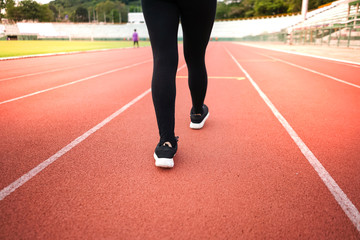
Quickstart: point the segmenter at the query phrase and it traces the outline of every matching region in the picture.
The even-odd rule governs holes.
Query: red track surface
[[[104,239],[360,239],[360,220],[358,210],[360,206],[360,87],[360,66],[254,48],[228,43],[210,43],[207,55],[209,85],[206,103],[210,109],[211,115],[204,128],[199,131],[189,129],[189,113],[191,102],[186,80],[187,68],[179,69],[177,83],[176,134],[180,136],[179,151],[175,158],[175,167],[170,170],[159,169],[154,166],[153,151],[158,140],[154,111],[149,93],[85,138],[84,134],[150,88],[152,68],[150,48],[130,49],[4,61],[0,62],[0,184],[2,189],[0,204],[0,239]],[[347,212],[341,208],[342,200],[336,199],[319,175],[253,85],[254,81],[327,171],[354,207]],[[29,177],[27,173],[49,158],[54,160],[48,166]],[[73,142],[65,152],[64,147],[82,135],[81,143]],[[14,187],[10,187],[23,175],[26,180]],[[182,56],[178,67],[185,65]],[[354,85],[336,81],[334,77]],[[236,60],[247,73],[240,70]],[[37,94],[17,99],[32,93]],[[329,78],[314,71],[333,77]],[[83,81],[65,85],[78,80]]]

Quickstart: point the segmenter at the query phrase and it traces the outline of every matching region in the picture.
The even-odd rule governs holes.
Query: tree
[[[78,22],[88,22],[88,10],[85,8],[80,6],[80,7],[77,8],[75,12],[76,18],[75,16],[75,21]]]
[[[0,19],[3,18],[3,13],[2,15],[3,9],[5,9],[5,5],[6,7],[5,2],[4,0],[0,0]]]
[[[256,0],[255,3],[254,9],[255,11],[255,15],[258,16],[274,15],[287,12],[288,7],[285,4],[283,0]]]
[[[254,16],[254,6],[255,0],[244,0],[240,1],[233,1],[235,2],[228,4],[223,3],[225,2],[219,2],[217,6],[216,19],[240,18],[250,17]]]
[[[60,18],[59,10],[57,9],[55,5],[51,2],[50,4],[49,2],[49,6],[48,4],[50,10],[53,12],[53,17],[55,22],[58,18]]]
[[[15,1],[13,0],[7,0],[5,4],[6,13],[6,17],[10,20],[18,21],[23,19],[20,12],[18,8],[16,7],[15,6]]]
[[[38,20],[41,22],[51,22],[55,20],[54,14],[52,10],[50,9],[48,4],[43,4],[45,5],[40,5],[40,11],[39,15],[40,15]]]
[[[102,2],[97,4],[96,6],[96,10],[98,14],[98,20],[104,22],[109,22],[110,18],[111,18],[110,14],[112,9],[116,9],[116,5],[115,3],[108,0],[106,2]]]
[[[229,17],[229,9],[228,5],[222,2],[217,4],[216,19],[225,19]]]
[[[22,0],[19,5],[20,11],[22,15],[22,18],[28,20],[34,20],[32,21],[39,20],[40,18],[40,4],[32,0]]]
[[[54,15],[52,11],[50,9],[48,4],[41,5],[36,2],[32,0],[24,0],[19,3],[19,7],[18,5],[16,8],[14,0],[7,0],[5,5],[6,11],[6,17],[11,20],[16,21],[28,20],[44,22],[50,22],[54,20]]]
[[[106,2],[101,2],[96,5],[96,10],[97,20],[101,22],[121,22],[127,22],[128,20],[128,12],[126,6],[126,5],[121,2],[117,1],[115,2],[108,0],[104,1]]]
[[[289,13],[296,12],[300,12],[301,10],[302,4],[302,0],[292,0],[288,2],[288,8],[287,12]]]
[[[119,19],[121,19],[120,23],[128,22],[128,11],[126,5],[123,3],[119,2],[117,3],[119,10]]]

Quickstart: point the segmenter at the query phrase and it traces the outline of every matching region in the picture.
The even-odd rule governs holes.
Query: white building
[[[145,23],[144,17],[142,12],[138,12],[134,13],[128,13],[128,23]]]

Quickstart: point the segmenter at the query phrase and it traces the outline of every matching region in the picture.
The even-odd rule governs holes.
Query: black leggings
[[[178,63],[178,51],[177,38],[179,22],[180,18],[183,31],[183,37],[184,55],[188,70],[188,82],[191,94],[192,103],[195,113],[202,113],[202,109],[207,89],[207,74],[205,64],[205,53],[213,25],[216,9],[217,0],[142,0],[142,6],[144,15],[150,38],[153,53],[154,63],[152,82],[152,94],[160,136],[160,142],[170,141],[173,145],[175,141],[174,129],[175,123],[175,101],[176,89],[175,80]]]

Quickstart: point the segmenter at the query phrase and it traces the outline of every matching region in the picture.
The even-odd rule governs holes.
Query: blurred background
[[[342,47],[360,47],[360,25],[359,0],[342,0],[336,1],[320,0],[223,0],[218,2],[216,20],[211,37],[211,41],[243,41],[274,42],[292,45],[324,45]],[[148,34],[142,13],[140,0],[55,0],[51,1],[45,0],[0,0],[1,15],[0,40],[68,40],[109,41],[130,41],[134,29],[137,29],[141,40],[148,40]],[[182,38],[181,23],[178,35],[180,42]]]

